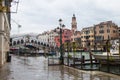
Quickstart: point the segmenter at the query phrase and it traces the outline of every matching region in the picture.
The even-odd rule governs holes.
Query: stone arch
[[[16,41],[13,41],[13,45],[16,45],[17,44]]]
[[[49,44],[45,45],[48,47],[49,47]]]
[[[40,42],[38,42],[38,45],[40,45]]]
[[[43,45],[43,42],[41,42],[41,45]]]
[[[35,41],[35,44],[37,44],[37,41]]]
[[[21,38],[21,44],[25,43],[24,42],[23,38],[22,40]]]
[[[31,43],[34,43],[34,40],[31,40]]]
[[[44,45],[45,46],[46,46],[45,42]]]
[[[18,39],[17,44],[20,44],[20,41]]]

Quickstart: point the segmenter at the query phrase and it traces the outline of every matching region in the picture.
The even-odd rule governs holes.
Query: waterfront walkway
[[[72,68],[65,66],[48,66],[47,60],[48,62],[47,58],[41,57],[22,57],[14,56],[13,54],[11,63],[7,63],[4,67],[0,69],[0,80],[120,80],[120,76],[111,74],[103,73],[105,72],[91,71],[85,71]]]

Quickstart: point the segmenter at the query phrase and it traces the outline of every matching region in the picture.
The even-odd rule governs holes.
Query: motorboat
[[[98,60],[120,60],[120,56],[119,52],[104,52],[100,54],[93,54],[94,58]]]
[[[39,50],[38,53],[40,54],[44,54],[44,50]]]
[[[56,52],[54,51],[52,51],[47,54],[49,55],[56,55]]]
[[[94,58],[98,60],[120,60],[119,46],[119,41],[117,40],[113,40],[112,42],[111,40],[112,47],[111,45],[110,52],[103,52],[99,54],[93,54]]]

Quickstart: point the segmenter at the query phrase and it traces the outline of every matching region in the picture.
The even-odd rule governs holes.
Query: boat
[[[120,56],[119,52],[104,52],[100,54],[92,54],[96,60],[120,60]]]
[[[38,53],[40,54],[44,54],[44,50],[39,50]]]
[[[110,52],[103,52],[100,54],[93,54],[94,58],[97,60],[113,60],[114,61],[115,60],[120,61],[120,57],[119,48],[119,44],[118,40],[113,40],[115,41],[112,41],[111,45],[112,43],[112,45],[110,49]]]
[[[54,51],[52,51],[47,54],[49,55],[56,55],[56,52]]]

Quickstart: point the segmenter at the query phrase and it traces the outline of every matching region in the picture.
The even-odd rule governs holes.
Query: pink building
[[[66,42],[70,42],[72,33],[71,30],[67,29],[63,29],[62,36],[62,44],[64,44]],[[55,38],[56,46],[59,47],[60,47],[60,36],[56,36]]]

